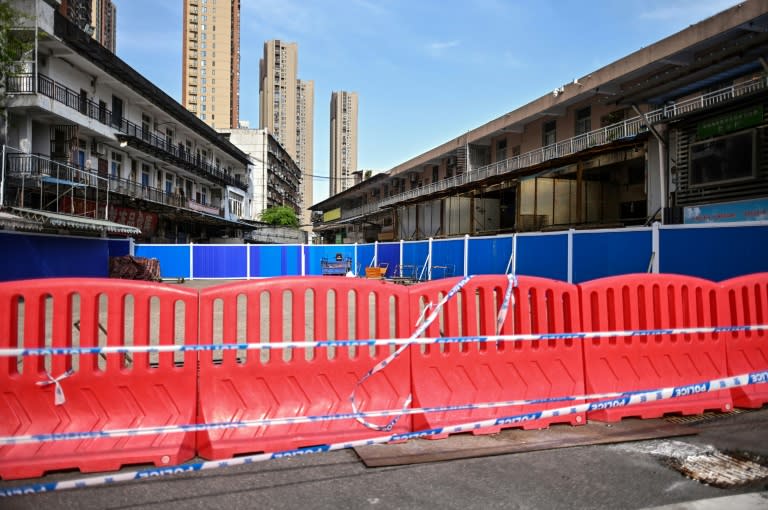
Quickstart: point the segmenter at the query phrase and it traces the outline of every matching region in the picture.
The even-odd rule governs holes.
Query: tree
[[[6,2],[1,2],[0,7],[0,146],[7,143],[7,108],[9,79],[25,71],[26,66],[23,60],[26,54],[32,50],[34,46],[29,39],[29,31],[19,31],[22,21],[29,17],[13,8]]]
[[[275,207],[270,207],[261,212],[260,219],[264,222],[272,225],[287,226],[297,228],[299,227],[299,221],[295,211],[291,207],[285,206],[277,206]]]

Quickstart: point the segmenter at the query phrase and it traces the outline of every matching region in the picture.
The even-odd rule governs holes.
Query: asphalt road
[[[612,445],[580,447],[424,464],[367,469],[352,450],[348,450],[269,461],[261,463],[157,479],[51,493],[0,499],[0,509],[157,509],[322,508],[345,509],[374,508],[419,508],[466,509],[470,508],[539,509],[636,509],[681,503],[689,503],[675,508],[705,508],[692,503],[699,500],[757,492],[749,508],[768,508],[768,478],[740,487],[723,489],[709,486],[686,477],[669,465],[670,455],[687,455],[686,451],[716,450],[733,454],[746,454],[765,465],[768,456],[768,406],[760,411],[734,415],[696,425],[699,435]],[[37,481],[48,481],[82,477],[79,473],[54,474]],[[708,502],[716,507],[744,508],[746,499],[730,505],[726,501]],[[2,488],[23,485],[24,481],[0,482]]]

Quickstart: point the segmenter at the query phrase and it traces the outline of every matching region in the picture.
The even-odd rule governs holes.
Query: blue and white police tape
[[[40,493],[105,485],[123,481],[142,480],[224,467],[249,464],[274,459],[286,458],[390,442],[470,431],[483,428],[517,424],[530,421],[601,409],[621,407],[715,391],[768,382],[768,370],[764,370],[700,382],[683,386],[665,388],[646,392],[635,392],[622,397],[606,401],[587,403],[553,409],[482,420],[452,426],[429,429],[407,433],[393,434],[355,441],[321,445],[276,452],[252,455],[224,460],[210,461],[106,475],[102,475],[57,482],[40,483],[0,489],[0,497]]]
[[[498,312],[496,327],[496,334],[499,334],[506,319],[507,314],[510,307],[510,302],[514,307],[514,300],[513,289],[517,286],[518,282],[517,277],[513,274],[507,274],[508,281],[507,286],[502,303]]]
[[[399,415],[412,415],[501,408],[567,402],[588,401],[629,397],[636,394],[663,391],[663,390],[639,390],[627,392],[614,392],[533,399],[510,400],[494,402],[461,404],[403,409],[370,411],[366,412],[272,418],[203,424],[188,424],[138,428],[114,429],[91,431],[11,436],[0,436],[0,446],[75,440],[137,436],[248,428],[313,423],[354,419],[358,417],[371,418]],[[749,384],[768,383],[766,372],[754,372],[756,374]],[[680,393],[689,393],[697,388],[696,384],[677,387]]]
[[[438,316],[441,309],[453,296],[457,294],[466,283],[470,280],[471,276],[468,276],[459,281],[443,298],[437,305],[433,307],[431,312],[424,321],[420,324],[409,338],[411,343],[405,343],[394,352],[378,363],[363,376],[354,386],[349,398],[355,418],[361,424],[371,429],[379,431],[390,431],[399,419],[402,414],[395,416],[383,426],[367,421],[359,411],[356,401],[356,391],[366,380],[386,367],[406,349],[410,346],[413,340],[421,336]],[[410,404],[413,396],[409,394],[404,401],[403,410],[407,409]]]
[[[312,341],[292,341],[268,343],[224,343],[218,344],[123,346],[18,348],[0,348],[0,357],[15,357],[61,355],[155,353],[230,350],[274,350],[292,348],[363,347],[380,346],[446,344],[457,343],[481,343],[527,341],[541,341],[571,339],[595,339],[621,337],[724,333],[768,331],[768,325],[763,324],[748,325],[632,330],[599,331],[593,332],[533,333],[504,335],[406,338]]]

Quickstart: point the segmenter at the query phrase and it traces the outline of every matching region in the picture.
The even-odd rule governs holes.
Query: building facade
[[[240,13],[240,0],[184,0],[183,21],[182,66],[182,104],[199,118],[214,128],[237,128],[239,124]]]
[[[138,229],[131,233],[142,242],[205,242],[222,237],[241,237],[249,227],[241,222],[247,206],[247,155],[88,35],[82,29],[43,0],[13,3],[30,17],[24,22],[35,40],[35,51],[24,72],[9,82],[7,146],[3,146],[1,205],[14,214],[42,221],[43,228],[78,233],[95,231],[94,225],[110,224],[108,232],[121,231],[119,224]]]
[[[355,184],[355,175],[357,171],[358,117],[358,96],[356,92],[339,91],[332,93],[330,105],[330,161],[329,165],[330,181],[330,196],[334,195],[347,189]]]
[[[306,231],[311,230],[311,213],[309,208],[313,201],[313,147],[314,141],[313,137],[314,115],[314,80],[297,80],[297,141],[296,160],[303,175],[301,191],[302,210],[300,216],[300,223]]]
[[[260,116],[259,127],[268,130],[287,151],[298,165],[304,175],[302,182],[301,199],[302,204],[301,225],[309,225],[309,213],[307,209],[312,202],[313,140],[314,82],[310,80],[298,80],[298,44],[278,40],[265,41],[263,57],[260,61],[259,108]]]
[[[246,129],[219,130],[227,135],[231,142],[246,153],[250,159],[248,175],[248,198],[249,206],[244,217],[252,221],[259,221],[263,211],[269,207],[282,206],[287,206],[293,209],[298,215],[301,207],[300,192],[302,177],[300,169],[287,152],[266,129]]]
[[[91,23],[94,29],[93,38],[113,53],[116,53],[116,42],[117,32],[116,28],[117,10],[115,6],[111,0],[92,0]]]
[[[568,82],[527,104],[311,207],[331,220],[316,223],[326,240],[372,241],[582,228],[617,227],[648,224],[654,221],[669,223],[738,219],[766,219],[768,208],[768,149],[765,140],[768,65],[761,56],[768,50],[768,34],[756,28],[768,26],[768,9],[765,1],[749,0],[580,78]]]
[[[59,12],[113,53],[116,53],[116,8],[111,0],[63,0],[57,2]]]

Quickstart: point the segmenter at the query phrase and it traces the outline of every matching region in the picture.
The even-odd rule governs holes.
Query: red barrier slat
[[[166,361],[150,368],[135,355],[132,369],[112,360],[99,367],[99,355],[52,355],[50,375],[58,377],[71,367],[76,372],[60,381],[66,400],[63,405],[54,406],[54,385],[38,386],[36,382],[47,380],[44,356],[25,356],[21,374],[11,363],[2,363],[0,373],[0,435],[46,434],[192,423],[195,418],[196,370],[195,355],[194,351],[185,355],[184,367],[175,367]],[[46,329],[50,335],[50,345],[54,347],[71,347],[78,336],[81,347],[98,346],[100,333],[108,346],[124,346],[124,295],[131,294],[135,301],[133,329],[135,345],[147,344],[149,327],[149,298],[156,295],[161,304],[159,344],[173,344],[173,337],[166,336],[172,328],[173,314],[168,313],[176,301],[184,302],[188,321],[184,341],[194,345],[197,340],[197,292],[157,284],[105,279],[83,279],[67,278],[0,283],[0,315],[11,318],[0,340],[4,346],[34,348],[46,346]],[[135,463],[174,464],[187,460],[194,455],[194,434],[181,434],[61,441],[0,447],[0,478],[11,479],[41,476],[46,471],[75,468],[85,472],[117,470],[121,465]],[[106,333],[99,332],[99,295],[107,296]],[[24,299],[24,330],[20,335],[15,321],[18,298]],[[79,313],[73,308],[73,298],[79,295]],[[46,299],[51,301],[50,313],[46,311]],[[79,316],[79,324],[73,323],[74,316]]]
[[[282,350],[270,351],[269,360],[262,362],[258,354],[247,357],[246,363],[235,363],[226,358],[217,364],[210,355],[202,355],[199,370],[199,420],[203,423],[345,413],[353,411],[348,399],[358,380],[379,361],[389,354],[389,349],[380,349],[374,357],[364,348],[357,348],[357,356],[350,356],[350,348],[337,347],[332,358],[328,348],[317,348],[309,360],[307,350],[294,348],[289,361],[284,361]],[[304,340],[307,326],[317,341],[331,339],[370,338],[369,324],[360,308],[367,305],[371,294],[375,295],[377,308],[391,298],[396,299],[395,316],[398,336],[409,336],[407,291],[404,287],[380,281],[329,277],[281,277],[265,280],[231,283],[202,290],[200,294],[201,343],[209,343],[215,334],[213,302],[224,298],[226,306],[236,306],[228,299],[241,293],[246,297],[248,344],[261,342],[261,324],[268,321],[269,342],[280,343],[283,339]],[[345,420],[202,432],[198,433],[199,455],[209,459],[221,459],[244,453],[272,451],[372,437],[382,433],[367,428],[353,420]],[[405,351],[399,358],[366,381],[357,392],[359,408],[364,411],[402,408],[410,389],[410,355]],[[355,329],[348,329],[348,294],[355,292]],[[399,432],[411,432],[411,420],[407,415],[399,420],[393,430]],[[291,292],[291,318],[283,307],[283,292]],[[264,315],[261,309],[261,293],[269,294],[269,315]],[[333,312],[333,329],[329,335],[328,306]],[[311,293],[312,306],[305,305],[308,289]],[[390,321],[388,314],[376,317],[377,321]],[[384,425],[389,419],[373,420]],[[233,338],[224,338],[224,342],[232,342]]]
[[[584,355],[587,393],[622,392],[685,385],[726,376],[725,338],[714,333],[691,335],[669,335],[598,338],[584,340]],[[585,331],[597,331],[708,327],[718,325],[717,306],[718,285],[710,281],[686,276],[666,274],[634,274],[598,279],[579,285],[580,290],[583,327]],[[719,391],[632,406],[590,412],[589,419],[615,421],[628,416],[655,418],[667,413],[698,414],[708,409],[731,410],[732,404],[729,391]]]
[[[562,397],[584,394],[583,362],[581,344],[573,339],[546,341],[515,341],[496,344],[464,344],[432,345],[412,352],[413,407],[425,407],[485,402]],[[556,333],[580,331],[580,324],[576,286],[541,278],[521,276],[514,291],[514,299],[499,334]],[[427,336],[453,336],[489,335],[496,334],[497,313],[502,303],[508,280],[504,275],[483,275],[472,278],[455,297],[446,303],[441,317],[428,328]],[[435,413],[414,416],[414,429],[431,428],[536,411],[563,405],[553,404]],[[413,318],[425,303],[437,303],[461,278],[452,278],[415,285],[409,288]],[[472,431],[476,434],[494,433],[505,427],[543,428],[554,422],[584,423],[584,413],[527,421]]]
[[[768,273],[759,273],[730,279],[720,283],[721,290],[718,302],[718,308],[721,312],[722,322],[726,325],[768,325]],[[723,334],[727,345],[728,375],[734,375],[755,371],[768,370],[768,331],[748,331]],[[759,384],[731,389],[736,407],[759,408],[768,402],[768,384]]]

